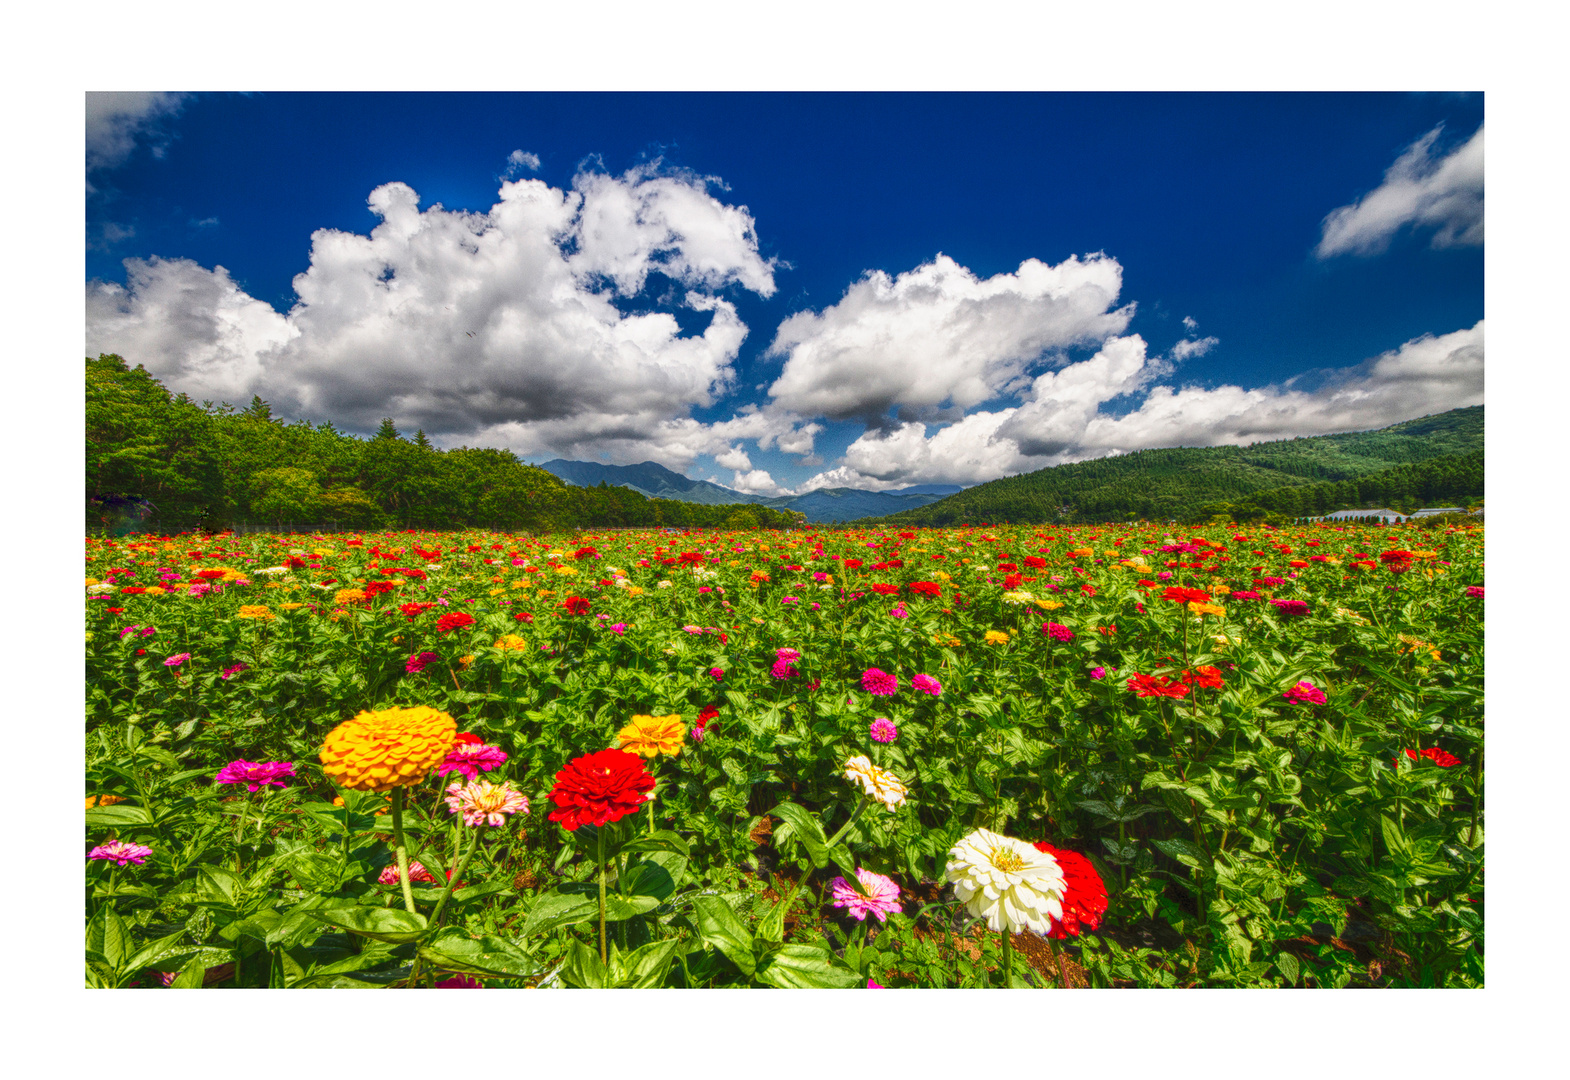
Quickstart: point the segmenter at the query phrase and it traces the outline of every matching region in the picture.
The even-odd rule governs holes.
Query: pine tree
[[[413,444],[417,447],[423,450],[435,450],[422,428],[418,429],[413,440]]]
[[[379,440],[385,439],[400,440],[401,436],[397,430],[392,419],[386,416],[382,421],[378,430],[373,438]]]

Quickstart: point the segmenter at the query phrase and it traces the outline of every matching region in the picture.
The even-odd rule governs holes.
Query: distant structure
[[[1337,511],[1312,520],[1339,521],[1356,519],[1377,518],[1386,522],[1399,522],[1407,520],[1407,516],[1387,508],[1359,509]]]
[[[1458,507],[1447,507],[1443,508],[1425,508],[1416,510],[1409,516],[1414,519],[1442,514],[1463,514],[1467,512],[1464,508]]]

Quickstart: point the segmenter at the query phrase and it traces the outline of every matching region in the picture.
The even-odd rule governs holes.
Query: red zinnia
[[[881,595],[896,595],[900,591],[899,586],[891,584],[879,583],[875,583],[871,585],[872,591]]]
[[[1096,930],[1109,903],[1104,883],[1091,862],[1079,853],[1056,848],[1045,842],[1036,842],[1033,847],[1054,857],[1062,870],[1065,883],[1065,892],[1061,903],[1063,915],[1061,921],[1053,925],[1046,937],[1060,939],[1079,935],[1084,929]]]
[[[911,592],[917,594],[937,597],[941,595],[941,586],[934,582],[922,581],[911,582],[909,586]]]
[[[474,624],[475,620],[471,615],[461,612],[456,612],[443,615],[437,620],[436,627],[437,631],[444,633],[462,627]]]
[[[1141,697],[1158,696],[1177,698],[1185,696],[1189,691],[1189,686],[1165,676],[1151,676],[1135,673],[1127,681],[1127,687]]]
[[[1205,665],[1193,672],[1185,671],[1184,675],[1186,680],[1192,685],[1202,688],[1217,689],[1224,685],[1224,680],[1219,670],[1215,666]]]
[[[547,813],[548,820],[560,822],[563,828],[572,831],[584,824],[602,826],[635,812],[644,805],[656,782],[646,770],[639,756],[617,748],[611,748],[574,759],[556,774],[556,783],[547,796],[558,808]]]
[[[1404,751],[1406,756],[1415,761],[1421,757],[1429,759],[1436,765],[1442,767],[1449,767],[1460,764],[1460,759],[1437,747],[1430,747],[1419,751],[1415,751],[1409,748]]]
[[[589,613],[591,602],[586,598],[575,596],[569,596],[561,606],[571,615],[581,615]]]
[[[1203,604],[1209,602],[1211,596],[1202,590],[1183,587],[1168,587],[1163,591],[1161,599],[1182,603],[1195,602]]]

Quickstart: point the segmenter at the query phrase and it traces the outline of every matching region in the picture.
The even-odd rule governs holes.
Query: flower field
[[[86,982],[95,987],[768,987],[1483,986],[1483,536],[1482,527],[1163,527],[1139,526],[580,533],[541,537],[481,532],[142,537],[86,541]]]

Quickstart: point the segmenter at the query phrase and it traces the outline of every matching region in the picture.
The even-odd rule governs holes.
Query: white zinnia
[[[984,917],[990,930],[1016,933],[1027,928],[1044,937],[1050,931],[1053,921],[1062,919],[1062,900],[1067,889],[1062,870],[1055,857],[1035,849],[1034,845],[983,828],[966,835],[950,850],[946,870],[947,880],[954,885],[956,894],[974,916]]]
[[[882,804],[891,811],[903,804],[909,791],[894,774],[875,765],[863,754],[850,758],[845,764],[845,778],[860,783],[868,797]]]
[[[103,593],[112,592],[116,589],[116,585],[100,583],[86,586],[86,591],[90,593]]]

